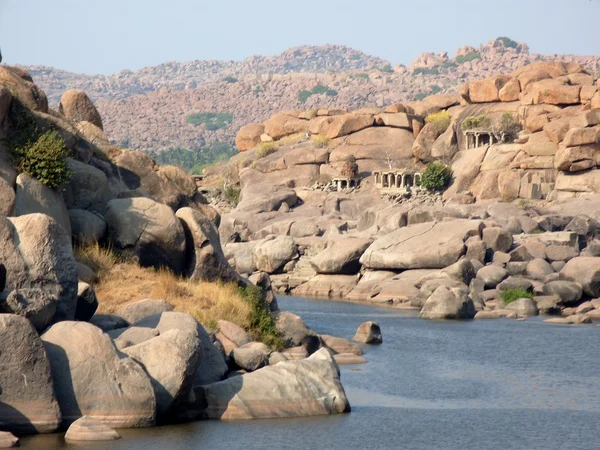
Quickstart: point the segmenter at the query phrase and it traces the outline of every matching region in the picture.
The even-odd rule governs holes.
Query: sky
[[[393,64],[410,64],[420,53],[448,51],[450,55],[462,45],[477,46],[501,35],[528,43],[532,52],[550,54],[600,55],[600,0],[419,0],[301,0],[20,0],[0,0],[0,47],[6,64],[45,65],[76,72],[111,74],[126,69],[133,70],[170,61],[188,61],[200,59],[241,60],[253,54],[275,55],[290,47],[306,45],[342,44],[388,60]]]

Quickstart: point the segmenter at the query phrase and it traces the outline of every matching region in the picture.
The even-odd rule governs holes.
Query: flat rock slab
[[[18,438],[11,434],[13,433],[0,431],[0,448],[11,448],[18,447],[20,446],[20,442]]]
[[[119,439],[120,435],[115,431],[100,421],[86,416],[85,415],[71,424],[65,435],[65,439],[68,441],[107,441]]]
[[[466,250],[464,242],[471,236],[481,236],[483,225],[482,221],[459,219],[446,222],[431,222],[408,226],[388,234],[376,240],[365,252],[359,261],[367,269],[394,270],[419,269],[441,269],[456,263]]]

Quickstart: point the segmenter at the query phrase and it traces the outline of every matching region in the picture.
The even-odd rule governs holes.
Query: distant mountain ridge
[[[408,67],[401,65],[391,66],[387,61],[341,45],[307,46],[292,48],[276,56],[253,56],[241,61],[195,61],[184,63],[171,62],[134,71],[123,71],[114,75],[83,75],[41,66],[27,67],[37,84],[45,90],[52,104],[56,105],[65,89],[83,89],[95,102],[104,119],[105,130],[112,141],[125,147],[156,153],[175,148],[198,150],[219,142],[233,145],[236,133],[245,124],[263,121],[278,111],[323,107],[355,109],[363,107],[380,107],[397,102],[418,99],[431,94],[456,92],[464,82],[507,73],[539,60],[554,60],[582,63],[592,74],[600,69],[600,56],[552,55],[531,54],[527,44],[501,38],[477,47],[466,46],[458,49],[451,58],[447,53],[423,53]],[[191,114],[225,114],[232,119],[219,125],[188,120]]]

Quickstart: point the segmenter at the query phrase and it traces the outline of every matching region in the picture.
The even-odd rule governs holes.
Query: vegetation
[[[387,64],[380,68],[381,71],[385,73],[393,73],[393,69],[391,65]]]
[[[227,185],[223,187],[223,195],[226,201],[235,207],[239,204],[240,198],[241,190],[238,186],[232,185]]]
[[[521,298],[527,298],[532,299],[534,294],[522,288],[513,288],[505,290],[501,293],[501,297],[504,303],[507,305]]]
[[[519,44],[518,43],[512,39],[507,37],[498,37],[497,40],[502,42],[505,47],[510,48],[517,48]]]
[[[430,87],[430,91],[431,95],[433,95],[437,94],[441,92],[441,90],[440,86],[436,85],[431,85]]]
[[[312,140],[316,147],[320,148],[324,148],[328,146],[330,140],[327,136],[317,135],[312,137]]]
[[[421,186],[431,191],[443,191],[447,187],[450,182],[452,174],[450,168],[441,163],[435,162],[430,162],[427,166],[421,177]]]
[[[455,58],[456,63],[460,65],[466,62],[472,61],[474,60],[481,59],[481,55],[477,52],[471,52],[465,55],[460,55]]]
[[[439,75],[439,69],[436,67],[432,68],[418,68],[413,71],[413,75]]]
[[[499,122],[498,130],[495,134],[497,135],[499,141],[504,142],[511,142],[517,137],[519,132],[521,131],[521,127],[517,121],[515,120],[514,116],[511,112],[506,111],[502,115]]]
[[[253,91],[255,96],[257,96],[259,94],[264,92],[263,86],[257,85]]]
[[[311,96],[315,95],[324,94],[328,96],[334,97],[338,95],[337,91],[333,89],[329,89],[328,87],[318,84],[310,90],[302,90],[298,95],[298,99],[301,103],[305,103]]]
[[[486,115],[480,115],[476,116],[470,116],[465,119],[462,123],[462,128],[466,130],[470,130],[475,129],[488,127],[492,124],[490,118]]]
[[[429,94],[424,92],[419,92],[415,95],[415,99],[418,101],[421,101],[425,99]]]
[[[50,188],[56,188],[69,182],[71,174],[67,164],[67,159],[70,155],[63,140],[57,131],[47,131],[39,136],[35,141],[30,141],[23,146],[11,149],[12,154],[19,170],[31,176]]]
[[[442,134],[447,130],[450,125],[451,121],[451,114],[447,111],[443,110],[438,112],[429,114],[426,118],[424,122],[433,124],[438,134]]]
[[[205,125],[205,129],[209,131],[215,131],[226,127],[230,125],[233,119],[233,114],[226,112],[217,113],[207,112],[202,112],[200,113],[191,114],[187,118],[187,123],[197,126],[201,125]]]
[[[238,82],[238,79],[232,76],[228,76],[223,79],[224,82],[231,84]]]
[[[192,174],[197,175],[202,174],[202,170],[206,167],[220,161],[225,161],[238,152],[230,145],[218,141],[207,147],[203,147],[194,150],[190,150],[179,147],[175,148],[171,148],[166,151],[158,153],[150,153],[150,156],[158,163],[162,165],[172,165],[180,167]]]
[[[261,142],[257,147],[256,151],[256,155],[258,159],[263,158],[267,156],[276,152],[277,152],[277,144],[274,142]]]
[[[458,65],[456,62],[452,61],[445,61],[442,66],[445,69],[454,68],[458,66]]]
[[[352,77],[358,79],[369,79],[369,74],[365,73],[356,73],[358,74],[353,74]]]
[[[263,291],[259,286],[250,286],[237,288],[241,297],[251,306],[251,311],[248,330],[253,338],[264,343],[274,349],[278,350],[283,348],[283,343],[281,339],[280,334],[276,327],[276,323],[270,311],[269,306],[265,301]]]

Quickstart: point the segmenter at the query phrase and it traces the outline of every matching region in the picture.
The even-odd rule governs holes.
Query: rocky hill
[[[537,60],[552,60],[582,63],[592,74],[598,70],[600,57],[531,54],[527,45],[504,38],[476,47],[467,46],[457,50],[454,55],[423,53],[409,66],[391,66],[388,62],[342,46],[299,47],[271,57],[253,56],[241,62],[225,61],[197,61],[186,63],[173,63],[105,76],[92,76],[70,73],[47,67],[28,67],[35,80],[47,93],[51,104],[56,104],[66,87],[85,90],[95,102],[104,119],[106,133],[112,142],[130,148],[156,153],[175,147],[196,150],[219,141],[232,144],[238,130],[248,123],[265,120],[277,111],[318,108],[345,108],[378,107],[401,101],[420,99],[430,94],[455,92],[463,82],[511,72]],[[219,124],[212,123],[210,118],[202,122],[190,120],[190,115],[201,113],[226,114],[231,118]]]

